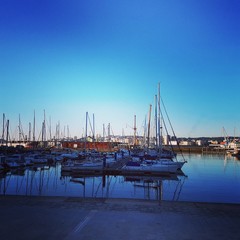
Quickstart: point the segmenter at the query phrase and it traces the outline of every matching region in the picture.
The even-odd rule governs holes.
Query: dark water
[[[184,156],[188,162],[182,169],[185,175],[174,176],[171,178],[143,178],[116,176],[97,176],[93,177],[85,176],[78,176],[74,178],[61,175],[61,165],[57,164],[56,166],[48,167],[39,166],[31,169],[27,169],[22,172],[13,172],[0,177],[0,195],[7,195],[45,196],[63,196],[113,198],[130,198],[139,199],[160,200],[187,201],[230,203],[240,203],[240,161],[232,157],[221,155],[203,155],[192,154]]]

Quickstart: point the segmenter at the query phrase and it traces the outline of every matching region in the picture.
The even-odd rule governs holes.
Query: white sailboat
[[[131,161],[126,164],[125,169],[129,170],[140,171],[164,172],[174,173],[181,169],[186,162],[185,160],[180,162],[175,159],[176,155],[174,152],[163,148],[162,141],[162,127],[160,123],[161,116],[160,101],[160,83],[158,86],[158,96],[159,97],[155,96],[155,102],[156,106],[155,111],[156,136],[155,149],[150,148],[150,132],[151,112],[152,106],[150,105],[149,115],[148,132],[147,145],[147,149],[143,150],[139,155],[139,160],[141,159],[142,161],[132,163]],[[135,154],[134,158],[137,159]]]

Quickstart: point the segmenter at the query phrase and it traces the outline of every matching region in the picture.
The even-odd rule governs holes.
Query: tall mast
[[[21,133],[20,120],[20,113],[19,115],[19,126],[18,124],[19,136],[18,140],[20,143],[21,139]]]
[[[160,83],[158,83],[158,133],[159,137],[158,141],[159,149],[160,153],[162,150],[162,134],[161,119],[161,114],[160,101],[161,97],[160,96]]]
[[[88,112],[86,112],[86,120],[85,133],[85,152],[86,154],[86,150],[87,138],[87,126],[88,116]]]
[[[44,141],[46,141],[46,121],[45,108],[44,111]]]
[[[28,140],[30,143],[31,139],[31,123],[29,121],[29,135]]]
[[[34,109],[34,113],[33,126],[33,142],[35,142],[35,111]]]
[[[155,139],[156,149],[158,146],[158,122],[157,109],[158,105],[157,107],[157,95],[155,95],[155,135],[156,141]]]
[[[151,116],[151,112],[152,106],[150,103],[149,115],[148,128],[148,133],[147,146],[149,149],[150,139],[150,128]]]
[[[42,125],[42,142],[45,142],[46,140],[46,127],[45,114],[45,109],[44,112],[44,119]]]
[[[52,129],[51,124],[51,115],[49,119],[50,123],[49,132],[50,136],[48,137],[50,137],[50,141],[52,141],[52,132],[50,131],[52,131],[51,127]]]
[[[136,124],[136,115],[134,115],[134,147],[136,144],[136,129],[137,131]]]
[[[22,126],[20,117],[20,113],[19,116],[19,127],[18,125],[19,131],[19,143],[22,139],[24,142],[24,135]]]
[[[87,131],[88,131],[87,128],[88,114],[88,112],[86,112],[86,125],[85,136],[87,141],[87,134],[88,136]]]
[[[108,140],[110,143],[110,122],[108,125]]]
[[[95,142],[95,117],[93,113],[93,142]]]
[[[42,122],[42,144],[44,141],[44,122]]]
[[[58,123],[56,124],[55,135],[55,139],[58,140]]]
[[[6,147],[8,145],[9,133],[9,120],[7,120],[7,129],[6,142]]]
[[[147,116],[145,116],[144,127],[144,147],[146,147],[146,138],[147,132],[146,134],[147,130],[147,122],[146,124],[147,120]]]
[[[67,139],[69,142],[69,125],[67,125]]]
[[[3,112],[3,123],[2,136],[2,144],[4,142],[5,132],[5,115]]]
[[[105,124],[103,124],[103,142],[105,142]]]
[[[58,121],[58,125],[57,132],[58,140],[60,140],[60,132],[61,128],[60,121]]]

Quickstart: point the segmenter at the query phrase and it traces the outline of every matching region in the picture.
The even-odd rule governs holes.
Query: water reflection
[[[0,176],[0,195],[15,195],[38,196],[67,196],[84,197],[117,198],[136,198],[154,200],[160,200],[164,199],[164,195],[168,196],[172,194],[172,200],[178,200],[182,184],[181,179],[183,176],[174,175],[162,177],[155,177],[147,176],[143,177],[137,176],[107,176],[109,175],[92,176],[70,175],[61,173],[61,167],[59,163],[53,166],[49,166],[41,165],[32,167],[13,170]],[[168,189],[165,194],[164,188]],[[163,185],[166,180],[166,187]]]
[[[0,175],[0,195],[7,195],[45,196],[65,196],[99,198],[132,198],[137,199],[183,201],[217,202],[240,203],[240,162],[236,157],[220,155],[212,155],[193,154],[185,156],[188,161],[183,170],[187,177],[184,174],[165,177],[139,176],[92,176],[70,175],[61,173],[61,164],[51,165],[40,165],[11,171]]]

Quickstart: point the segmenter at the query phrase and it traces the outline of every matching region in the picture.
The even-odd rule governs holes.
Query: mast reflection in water
[[[130,176],[126,177],[122,176],[75,176],[63,175],[61,172],[61,165],[57,164],[56,166],[41,166],[13,171],[9,172],[4,175],[1,175],[0,182],[0,191],[1,195],[14,195],[37,196],[64,196],[109,198],[134,198],[141,199],[162,200],[165,194],[164,191],[164,182],[167,182],[167,189],[165,197],[169,200],[177,200],[180,193],[179,191],[183,176],[176,176],[176,175],[165,177],[152,177],[148,176],[144,177]]]
[[[65,176],[61,174],[61,165],[51,166],[37,166],[17,171],[13,171],[0,176],[0,195],[47,196],[86,197],[96,198],[127,198],[157,200],[185,201],[206,202],[240,203],[240,161],[233,157],[221,155],[212,155],[192,154],[190,155],[184,155],[188,162],[184,165],[183,170],[185,175],[174,175],[170,177],[138,177],[130,176],[126,177],[122,176]]]

